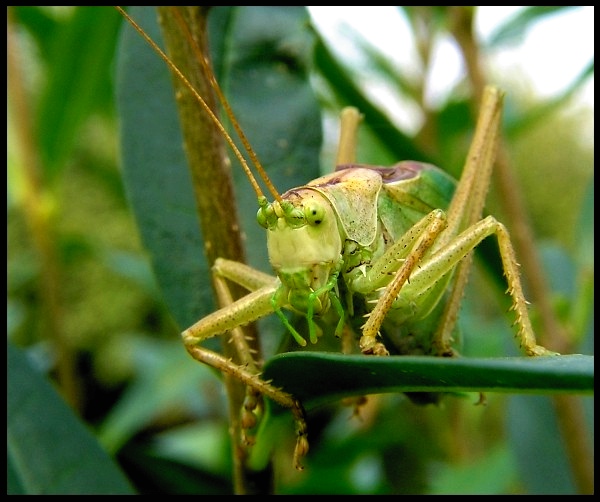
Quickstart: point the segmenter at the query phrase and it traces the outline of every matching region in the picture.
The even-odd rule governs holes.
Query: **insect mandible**
[[[411,354],[453,356],[452,335],[474,248],[488,236],[496,236],[512,302],[519,345],[527,356],[552,354],[536,343],[519,277],[518,266],[506,227],[491,216],[481,219],[495,155],[502,105],[502,92],[487,86],[482,102],[476,130],[462,175],[454,191],[450,179],[434,166],[410,161],[401,162],[389,168],[357,164],[354,159],[355,132],[360,118],[359,112],[352,108],[345,109],[342,120],[340,146],[335,172],[280,194],[272,187],[259,164],[256,169],[267,182],[274,200],[269,203],[240,153],[236,152],[256,192],[258,203],[257,221],[266,231],[269,258],[276,276],[265,274],[235,261],[216,259],[213,268],[213,278],[221,308],[182,332],[185,348],[197,360],[210,365],[234,377],[249,387],[247,404],[242,411],[245,430],[255,427],[254,404],[258,395],[264,395],[291,409],[295,417],[298,436],[294,457],[297,468],[308,449],[307,429],[302,404],[292,396],[260,378],[260,370],[240,328],[269,314],[277,314],[298,344],[317,343],[323,332],[332,331],[338,336],[357,333],[361,352],[368,355]],[[242,365],[201,346],[203,340],[230,331]],[[210,108],[182,73],[142,31],[138,30],[146,38],[210,116],[234,150],[234,144]],[[308,336],[301,335],[283,313],[284,309],[305,316],[308,327]],[[245,288],[249,294],[233,302],[229,289],[229,282]],[[209,77],[216,89],[217,83],[211,73]]]

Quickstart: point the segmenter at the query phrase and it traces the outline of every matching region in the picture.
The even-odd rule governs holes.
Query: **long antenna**
[[[206,57],[203,55],[201,50],[191,32],[189,27],[177,9],[170,7],[173,14],[190,44],[198,61],[202,66],[205,75],[208,79],[219,100],[226,114],[230,120],[237,134],[257,171],[266,185],[268,189],[277,201],[281,202],[281,198],[264,169],[251,145],[242,129],[220,87]]]
[[[119,6],[114,6],[130,24],[146,41],[159,56],[163,59],[170,69],[183,83],[189,90],[211,119],[225,139],[240,162],[258,198],[264,198],[264,195],[245,159],[237,147],[235,143],[223,126],[220,121],[203,98],[180,70],[169,58],[164,52],[128,14]],[[276,198],[280,202],[280,197],[275,190]],[[212,76],[211,84],[214,79]],[[217,93],[219,95],[220,89]]]

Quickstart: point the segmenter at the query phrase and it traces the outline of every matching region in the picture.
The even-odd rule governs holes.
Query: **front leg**
[[[198,345],[188,344],[189,340],[184,343],[187,350],[194,359],[230,375],[251,388],[261,395],[266,396],[284,407],[291,409],[296,425],[297,440],[294,452],[294,464],[297,470],[303,470],[301,460],[308,451],[309,446],[307,436],[307,428],[304,408],[300,402],[291,395],[261,379],[259,374],[254,373],[242,366],[235,364],[232,360]]]
[[[187,351],[195,360],[209,365],[247,385],[249,389],[242,413],[243,439],[246,444],[252,444],[245,432],[255,426],[255,409],[257,405],[257,395],[266,396],[284,407],[291,408],[296,424],[297,439],[294,455],[294,464],[297,469],[302,469],[301,459],[308,451],[307,429],[304,408],[294,397],[260,378],[260,371],[240,327],[274,312],[273,306],[281,308],[277,301],[278,279],[239,263],[218,258],[213,269],[215,288],[221,309],[200,320],[181,334]],[[203,340],[228,331],[232,333],[232,337],[241,365],[199,345]],[[257,288],[247,295],[234,302],[226,282],[226,278],[250,290]]]
[[[217,259],[213,268],[213,279],[221,308],[201,319],[182,333],[185,342],[197,343],[212,337],[232,330],[237,327],[242,326],[261,318],[274,312],[271,299],[276,295],[279,283],[278,279],[246,265],[228,260]],[[234,302],[224,297],[222,293],[228,289],[225,278],[247,289],[250,293]]]

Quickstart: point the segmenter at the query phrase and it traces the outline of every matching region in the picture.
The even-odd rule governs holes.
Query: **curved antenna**
[[[282,199],[264,169],[251,145],[242,129],[220,87],[206,57],[202,53],[188,26],[185,22],[179,11],[172,7],[171,9],[176,19],[194,52],[197,60],[202,66],[205,75],[208,79],[219,100],[226,114],[230,120],[236,132],[258,173],[270,192],[279,203]]]
[[[245,159],[235,144],[233,140],[209,106],[179,69],[169,58],[164,52],[129,15],[120,6],[114,6],[130,24],[146,41],[152,48],[166,63],[170,69],[183,83],[189,90],[211,119],[225,139],[240,162],[258,198],[264,198],[264,195]]]

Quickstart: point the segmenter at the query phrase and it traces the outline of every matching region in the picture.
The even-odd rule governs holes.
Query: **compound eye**
[[[302,227],[305,223],[304,222],[304,216],[300,208],[293,208],[286,217],[286,220],[292,228],[298,228]]]
[[[257,221],[263,228],[268,229],[277,222],[277,216],[275,210],[272,204],[266,203],[258,209],[257,216]]]
[[[325,215],[325,210],[321,205],[312,203],[305,205],[304,210],[305,217],[308,224],[312,226],[317,226],[322,223],[323,219]]]

